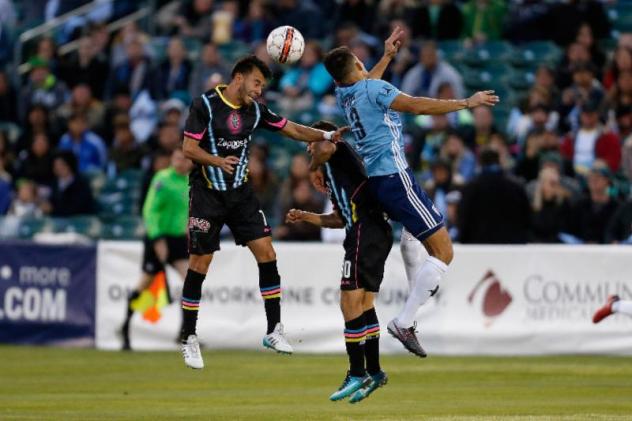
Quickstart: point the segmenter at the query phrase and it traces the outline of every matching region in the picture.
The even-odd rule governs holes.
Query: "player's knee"
[[[441,253],[441,257],[437,257],[448,266],[452,261],[454,256],[454,254],[453,247],[451,243],[449,244],[443,248]]]
[[[363,312],[363,294],[357,293],[358,289],[353,291],[342,291],[341,295],[340,306],[345,320],[350,320],[360,316]]]
[[[262,251],[258,254],[257,259],[259,263],[271,262],[276,260],[276,254],[275,250],[271,247],[269,247]]]
[[[212,259],[212,255],[191,255],[189,259],[189,269],[198,273],[206,274],[210,265]]]

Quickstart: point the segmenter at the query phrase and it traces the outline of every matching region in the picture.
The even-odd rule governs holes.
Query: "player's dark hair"
[[[272,73],[268,65],[254,55],[249,55],[237,61],[233,68],[231,73],[231,77],[234,78],[236,74],[240,73],[244,75],[250,74],[255,68],[259,69],[263,75],[265,79],[269,79],[272,77]]]
[[[321,130],[326,131],[335,131],[339,128],[333,123],[325,120],[320,120],[311,125],[312,128]]]
[[[354,55],[348,47],[342,46],[329,51],[326,55],[324,60],[324,64],[327,70],[336,82],[344,81],[352,69],[354,62]]]

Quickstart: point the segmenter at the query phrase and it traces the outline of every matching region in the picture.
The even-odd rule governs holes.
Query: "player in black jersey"
[[[385,262],[393,242],[392,231],[379,204],[373,197],[366,184],[367,178],[362,162],[351,147],[343,141],[334,144],[327,142],[312,143],[307,147],[312,157],[311,170],[323,173],[318,179],[324,179],[326,190],[334,206],[333,212],[329,214],[318,214],[292,209],[287,213],[286,222],[293,223],[302,221],[323,227],[346,229],[346,236],[343,244],[345,251],[341,283],[341,307],[345,322],[345,341],[350,364],[350,369],[341,387],[330,396],[330,400],[339,400],[349,396],[351,404],[362,400],[387,381],[386,374],[381,370],[379,362],[379,338],[380,328],[374,306],[374,300],[383,278]],[[312,126],[328,131],[337,130],[333,124],[321,121]]]
[[[183,355],[187,366],[194,368],[204,368],[196,333],[197,316],[200,303],[202,285],[215,251],[219,250],[219,233],[225,223],[230,228],[237,244],[247,246],[253,254],[259,266],[259,283],[267,318],[267,333],[263,339],[263,345],[279,352],[292,353],[292,348],[285,338],[280,320],[280,305],[281,289],[275,254],[271,240],[271,229],[248,181],[248,169],[249,147],[253,131],[258,128],[279,132],[288,137],[301,141],[312,142],[326,140],[337,141],[344,130],[326,132],[297,124],[275,114],[258,101],[271,74],[267,65],[253,55],[238,61],[232,71],[232,79],[228,85],[221,85],[193,100],[185,126],[183,148],[186,157],[194,161],[196,165],[190,176],[189,237],[189,269],[186,276],[182,294],[183,326],[181,334]]]

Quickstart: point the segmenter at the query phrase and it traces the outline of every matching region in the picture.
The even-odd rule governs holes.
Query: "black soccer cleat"
[[[394,337],[401,342],[404,347],[410,352],[422,358],[427,357],[427,354],[420,344],[417,338],[415,328],[416,325],[408,328],[403,328],[399,326],[395,323],[395,318],[388,323],[387,327],[387,331]]]

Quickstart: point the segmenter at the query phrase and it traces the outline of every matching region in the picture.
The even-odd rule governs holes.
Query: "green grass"
[[[341,355],[304,355],[284,356],[262,352],[222,351],[205,353],[206,368],[201,371],[186,370],[178,352],[130,353],[67,349],[0,346],[0,420],[26,419],[101,420],[138,419],[275,420],[336,420],[357,419],[402,420],[406,419],[467,420],[517,419],[522,420],[595,420],[632,419],[632,358],[580,356],[495,358],[491,357],[431,357],[424,360],[402,355],[383,358],[383,368],[389,373],[390,383],[365,401],[355,405],[345,402],[329,403],[328,396],[340,383],[346,369],[346,357]]]

